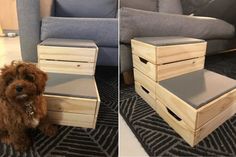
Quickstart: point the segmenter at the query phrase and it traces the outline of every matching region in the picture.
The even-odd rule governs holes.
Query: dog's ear
[[[3,72],[1,68],[0,77],[0,98],[5,99],[5,89],[6,85],[4,79],[3,78],[3,74],[2,76]]]
[[[36,75],[36,81],[35,79],[37,87],[37,92],[39,95],[43,93],[45,89],[47,78],[48,80],[47,74],[41,70],[37,68],[36,73],[37,77]]]
[[[4,99],[5,97],[5,91],[4,93],[5,89],[5,83],[1,76],[0,77],[0,98]]]

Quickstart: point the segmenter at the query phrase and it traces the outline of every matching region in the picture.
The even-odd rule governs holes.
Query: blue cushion
[[[48,38],[61,38],[72,39],[93,40],[98,46],[111,47],[117,47],[118,45],[118,20],[115,18],[75,18],[55,17],[46,17],[42,19],[41,34],[41,40],[44,40]]]
[[[82,17],[101,18],[112,18],[116,17],[118,7],[118,3],[117,0],[56,0],[56,16],[61,17]]]

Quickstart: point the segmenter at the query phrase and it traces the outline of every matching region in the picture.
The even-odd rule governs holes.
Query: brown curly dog
[[[42,94],[44,91],[47,79],[47,75],[33,64],[20,62],[12,62],[10,66],[6,66],[1,70],[0,77],[0,138],[1,142],[8,144],[12,144],[14,148],[18,151],[25,151],[32,145],[32,141],[27,133],[28,129],[33,128],[39,128],[45,135],[51,136],[56,134],[56,128],[50,124],[47,118],[47,104],[45,99]]]

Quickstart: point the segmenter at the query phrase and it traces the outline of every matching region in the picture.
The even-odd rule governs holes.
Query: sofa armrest
[[[21,52],[23,61],[33,62],[37,62],[37,45],[40,41],[40,4],[39,0],[17,0],[17,8],[18,18],[19,28],[20,40]]]

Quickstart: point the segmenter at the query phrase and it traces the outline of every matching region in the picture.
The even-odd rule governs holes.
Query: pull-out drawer
[[[181,37],[145,37],[143,38],[136,38],[131,41],[132,47],[132,53],[138,56],[139,56],[153,64],[161,64],[170,63],[183,60],[206,56],[205,55],[206,49],[206,42],[203,40]]]
[[[59,73],[72,74],[89,75],[94,75],[95,71],[95,67],[96,67],[95,63],[77,62],[67,62],[63,61],[49,60],[40,60],[39,63],[40,70],[41,69],[47,72],[54,72]]]
[[[153,81],[158,82],[162,80],[177,76],[187,73],[199,70],[204,68],[205,57],[195,58],[187,60],[170,63],[161,65],[157,65],[153,64],[147,60],[141,57],[142,56],[133,55],[133,62],[134,68],[138,69],[140,71],[153,80]]]
[[[202,140],[213,131],[228,119],[235,114],[236,110],[236,81],[226,77],[210,71],[206,70],[201,70],[194,72],[169,79],[162,81],[156,84],[156,110],[159,114],[179,135],[183,137],[187,143],[193,146]]]
[[[152,93],[151,95],[154,99],[155,97],[155,90],[156,92],[155,82],[149,78],[141,72],[139,70],[135,69],[134,70],[134,75],[135,81],[139,82],[142,86],[143,86],[151,93]]]
[[[64,61],[72,61],[91,62],[96,62],[97,57],[98,49],[95,43],[91,41],[90,41],[92,46],[88,47],[78,46],[79,47],[73,46],[69,46],[71,45],[65,46],[60,46],[57,42],[58,46],[50,45],[52,44],[47,44],[47,41],[44,41],[42,44],[38,45],[38,58],[41,59],[61,60]],[[64,40],[63,42],[67,41],[65,38]],[[76,41],[79,43],[82,41],[80,40],[81,41]],[[69,43],[70,41],[70,40],[68,41]]]
[[[162,103],[157,99],[155,109],[158,114],[184,139],[187,143],[193,147],[206,137],[218,127],[235,114],[235,112],[236,104],[231,104],[231,105],[216,116],[210,120],[204,125],[197,129],[193,129],[182,119],[180,115],[179,115],[172,110],[166,105]]]
[[[43,70],[49,72],[60,73],[73,74],[90,75],[94,75],[95,73],[96,61],[97,63],[98,48],[95,43],[94,41],[88,40],[67,39],[63,39],[49,38],[44,41],[38,45],[38,57],[39,67]]]
[[[73,126],[91,128],[95,128],[100,104],[100,100],[95,80],[93,76],[87,76],[67,74],[62,74],[48,73],[49,80],[45,90],[45,95],[48,105],[48,115],[52,122],[56,124],[66,125]]]
[[[140,83],[136,81],[135,82],[135,90],[142,98],[143,99],[153,108],[155,108],[156,104],[155,106],[156,101],[155,103],[155,98],[153,98],[153,95],[155,95],[154,93],[150,92],[150,90],[146,87]]]

